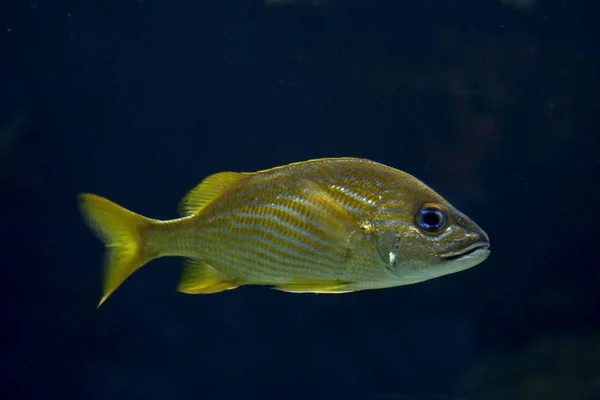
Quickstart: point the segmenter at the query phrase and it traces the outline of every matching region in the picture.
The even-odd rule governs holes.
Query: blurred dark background
[[[580,1],[408,0],[254,1],[58,0],[50,1],[3,1],[0,9],[0,209],[2,341],[1,399],[332,399],[600,399],[600,264],[598,260],[599,81],[598,6]],[[100,310],[95,308],[100,296],[102,246],[82,223],[75,203],[78,191],[96,192],[151,218],[174,218],[180,197],[208,174],[224,170],[251,171],[314,157],[353,156],[373,159],[417,175],[482,226],[492,238],[492,256],[472,270],[411,286],[336,296],[289,295],[266,288],[251,287],[209,296],[189,296],[174,292],[180,274],[180,259],[164,259],[151,263],[125,283]]]

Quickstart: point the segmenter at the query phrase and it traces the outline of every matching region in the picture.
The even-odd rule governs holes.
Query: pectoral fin
[[[240,285],[208,264],[200,260],[190,259],[185,262],[180,282],[178,286],[177,290],[184,293],[193,294],[209,294],[237,288]]]
[[[358,230],[359,226],[355,218],[337,201],[320,186],[313,182],[304,179],[303,184],[301,197],[305,203],[308,216],[317,222],[316,226],[323,232],[328,239],[339,244],[341,248],[349,248],[351,239]]]
[[[308,279],[298,279],[282,284],[280,284],[274,287],[275,289],[287,292],[296,293],[326,293],[330,294],[351,292],[352,290],[345,289],[351,284],[349,282],[330,280]]]

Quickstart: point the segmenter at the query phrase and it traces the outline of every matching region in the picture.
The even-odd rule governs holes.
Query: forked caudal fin
[[[144,233],[149,226],[154,223],[152,220],[132,212],[102,197],[91,194],[79,194],[79,208],[87,224],[104,243],[106,248],[103,283],[103,294],[98,306],[99,308],[113,292],[135,271],[155,257],[146,247],[144,241]]]

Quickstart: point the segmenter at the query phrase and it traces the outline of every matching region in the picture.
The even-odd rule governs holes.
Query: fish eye
[[[416,216],[416,222],[418,227],[423,231],[429,233],[436,233],[440,231],[445,227],[447,222],[447,218],[446,214],[442,208],[436,205],[432,204],[425,204],[419,211]]]

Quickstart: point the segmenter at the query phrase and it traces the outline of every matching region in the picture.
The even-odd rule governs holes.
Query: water
[[[535,2],[467,1],[339,1],[272,5],[258,1],[80,1],[3,3],[0,7],[0,150],[3,335],[2,399],[271,399],[600,399],[600,346],[596,209],[598,202],[598,72],[596,10],[582,2],[543,0]],[[158,218],[175,218],[180,198],[206,175],[223,170],[252,171],[312,157],[365,156],[417,175],[481,225],[491,237],[492,253],[487,261],[473,269],[413,286],[336,296],[291,295],[264,288],[245,288],[210,296],[188,296],[175,292],[180,270],[180,260],[160,259],[136,274],[99,310],[102,246],[86,229],[76,209],[76,194],[83,191],[99,193],[141,213]]]

